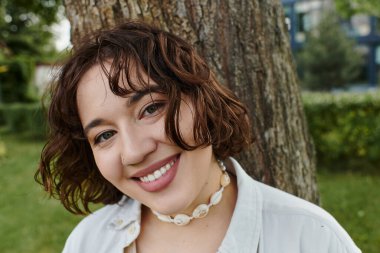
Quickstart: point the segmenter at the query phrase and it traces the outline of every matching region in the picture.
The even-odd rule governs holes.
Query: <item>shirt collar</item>
[[[262,223],[262,197],[258,188],[253,182],[251,177],[246,174],[246,173],[237,161],[230,157],[233,165],[229,172],[235,174],[237,178],[238,196],[234,212],[231,221],[224,239],[218,251],[220,253],[236,252],[237,248],[241,252],[252,252],[252,249],[258,249],[260,235]]]
[[[136,240],[140,232],[141,227],[140,222],[141,224],[141,203],[125,196],[123,196],[121,200],[117,204],[117,211],[113,218],[110,220],[109,227],[112,230],[118,231],[122,236],[120,237],[125,239],[125,241],[121,243],[123,248],[129,246],[132,242]]]
[[[138,221],[140,220],[141,212],[141,205],[139,202],[129,198],[125,196],[121,197],[123,198],[116,204],[119,206],[119,210],[110,222],[109,227],[116,230],[121,230],[128,226],[131,222]]]

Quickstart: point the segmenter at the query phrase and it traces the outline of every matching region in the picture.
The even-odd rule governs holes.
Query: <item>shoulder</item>
[[[360,251],[347,233],[331,215],[320,207],[302,199],[275,188],[253,180],[243,169],[237,161],[231,158],[235,170],[231,172],[236,174],[238,183],[238,200],[237,204],[239,216],[249,211],[249,215],[244,216],[245,220],[252,220],[259,224],[260,228],[260,247],[266,250],[263,252],[302,252],[335,253],[359,253]]]
[[[282,246],[296,244],[299,249],[303,252],[315,246],[319,252],[360,252],[348,234],[335,219],[332,215],[320,207],[316,205],[287,193],[261,183],[254,181],[262,195],[262,225],[264,237],[280,238],[284,241]]]
[[[120,242],[119,237],[128,236],[124,234],[124,228],[128,227],[131,223],[136,222],[140,217],[140,204],[134,200],[128,199],[124,199],[116,204],[105,206],[84,218],[73,230],[66,241],[63,253],[86,252],[104,252],[99,248],[106,248],[112,245],[112,247],[117,247]]]

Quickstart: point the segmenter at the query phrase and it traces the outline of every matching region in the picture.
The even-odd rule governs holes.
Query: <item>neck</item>
[[[208,179],[202,188],[195,200],[185,209],[180,212],[184,214],[191,216],[193,212],[195,208],[196,208],[201,204],[208,204],[210,200],[211,195],[218,191],[221,188],[220,179],[223,173],[220,167],[220,166],[216,160],[214,160],[211,165],[212,170],[211,168],[209,175],[208,174]],[[173,217],[178,214],[176,213],[170,215]],[[209,209],[211,210],[210,211],[216,207],[214,206]]]
[[[227,231],[231,221],[237,197],[237,189],[236,178],[231,175],[231,184],[225,189],[223,198],[221,202],[211,210],[207,216],[203,218],[194,220],[189,224],[185,226],[177,226],[173,224],[160,221],[151,211],[150,208],[143,206],[142,214],[141,233],[137,240],[137,248],[138,252],[153,252],[158,248],[163,250],[163,252],[216,252],[225,237]],[[159,236],[156,235],[159,230]]]
[[[173,224],[160,221],[150,208],[145,206],[142,207],[142,224],[151,227],[160,228],[160,229],[173,231],[182,230],[190,230],[194,229],[197,231],[198,228],[207,226],[208,227],[212,224],[216,223],[220,223],[221,219],[222,220],[230,222],[235,206],[237,197],[237,185],[235,176],[230,176],[231,182],[229,186],[224,189],[223,193],[223,197],[219,204],[210,208],[208,215],[206,217],[199,219],[194,219],[192,222],[185,226],[177,226]],[[194,208],[203,203],[207,203],[210,196],[213,193],[218,190],[218,186],[213,188],[215,189],[207,196],[205,201],[201,201],[193,204],[182,213],[190,215],[194,209]],[[171,215],[175,216],[176,214]]]
[[[194,219],[188,224],[181,228],[189,227],[190,229],[194,227],[200,226],[204,226],[210,224],[214,222],[218,223],[221,219],[225,220],[230,221],[236,202],[237,197],[237,193],[236,178],[230,175],[231,182],[228,186],[224,188],[222,200],[216,205],[211,207],[207,215],[203,218],[198,219]],[[212,169],[209,176],[210,180],[205,184],[200,193],[192,204],[188,206],[185,210],[181,211],[181,214],[186,214],[190,216],[196,207],[202,204],[209,204],[210,196],[220,189],[221,185],[220,183],[220,179],[222,175],[222,172],[217,163],[215,162]],[[173,231],[173,227],[178,227],[173,224],[160,221],[153,213],[151,209],[147,207],[143,207],[142,222],[151,224],[155,226],[163,227],[167,227]],[[178,214],[173,214],[169,216],[175,217]]]

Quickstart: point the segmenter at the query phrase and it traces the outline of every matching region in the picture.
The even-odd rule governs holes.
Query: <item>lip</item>
[[[179,157],[179,154],[175,154],[155,163],[140,171],[132,175],[131,174],[131,178],[137,178],[146,176],[152,173],[165,165],[176,158],[177,157]]]
[[[158,162],[152,165],[138,173],[134,174],[134,176],[136,175],[140,177],[149,174],[163,166],[168,163],[174,159],[176,159],[176,160],[172,167],[165,174],[158,179],[154,181],[150,182],[143,182],[139,180],[135,182],[144,190],[148,192],[155,192],[163,190],[165,188],[172,182],[176,175],[178,166],[180,159],[180,154],[176,154]]]

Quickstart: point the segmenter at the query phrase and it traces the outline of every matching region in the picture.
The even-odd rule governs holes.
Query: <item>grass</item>
[[[43,143],[29,140],[11,135],[4,136],[1,132],[0,143],[3,142],[6,154],[0,158],[1,175],[0,180],[0,252],[5,253],[47,253],[60,252],[68,235],[81,218],[68,213],[56,200],[48,199],[38,184],[34,181],[33,177],[37,166],[38,160]],[[325,171],[318,174],[319,185],[323,207],[331,213],[351,235],[358,246],[366,253],[377,253],[380,246],[380,220],[377,216],[380,212],[380,187],[380,175],[353,174],[348,172],[334,173]]]
[[[17,252],[44,253],[61,252],[64,243],[67,236],[79,219],[65,211],[58,201],[48,199],[43,192],[41,187],[33,179],[42,145],[42,143],[22,140],[13,136],[2,136],[0,139],[5,143],[6,153],[0,160],[1,175],[0,180],[0,252],[5,253],[19,253]]]
[[[378,253],[380,248],[380,220],[379,216],[380,212],[380,174],[365,174],[345,172],[334,173],[323,171],[318,176],[322,207],[331,213],[346,230],[350,235],[361,250],[366,253]]]

